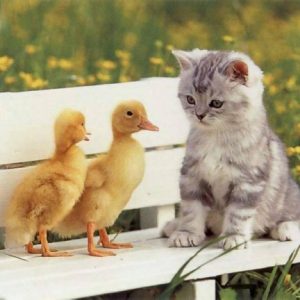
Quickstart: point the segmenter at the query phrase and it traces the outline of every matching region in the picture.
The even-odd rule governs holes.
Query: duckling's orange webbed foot
[[[42,254],[42,249],[40,248],[34,248],[33,243],[32,242],[28,243],[26,246],[25,244],[25,250],[28,252],[26,253],[33,254]],[[53,249],[51,247],[50,251],[51,249],[51,252],[56,252],[59,250]]]
[[[47,251],[43,251],[42,256],[45,257],[63,257],[72,256],[74,255],[68,252],[56,251],[58,252]]]
[[[89,255],[92,256],[102,257],[109,256],[115,256],[117,255],[113,252],[109,251],[104,251],[98,250],[95,248],[89,248],[88,251]]]
[[[105,228],[99,230],[99,234],[100,238],[99,237],[98,245],[102,244],[103,247],[106,248],[116,249],[133,248],[133,245],[130,243],[114,243],[109,240],[109,237]]]
[[[55,257],[68,256],[72,256],[72,254],[68,252],[57,251],[57,252],[50,250],[47,239],[47,231],[44,229],[40,229],[39,231],[39,235],[41,242],[41,253],[43,257]]]
[[[94,239],[95,223],[91,222],[90,221],[87,225],[87,229],[88,245],[88,251],[89,255],[94,256],[102,257],[107,256],[115,256],[116,254],[110,251],[105,251],[97,250],[95,247],[94,243]]]

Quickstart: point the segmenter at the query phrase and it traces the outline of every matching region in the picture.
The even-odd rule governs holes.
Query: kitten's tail
[[[171,234],[175,231],[176,231],[179,225],[179,219],[177,218],[173,220],[166,223],[161,232],[161,236],[164,237],[170,237]]]

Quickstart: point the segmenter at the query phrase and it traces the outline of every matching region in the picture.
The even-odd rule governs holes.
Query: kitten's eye
[[[187,102],[192,105],[195,105],[195,101],[193,97],[188,95],[187,98]]]
[[[217,108],[221,108],[224,102],[219,100],[212,100],[209,105],[210,107]]]
[[[128,111],[127,110],[126,115],[131,117],[132,115],[133,117],[133,112],[132,111]]]

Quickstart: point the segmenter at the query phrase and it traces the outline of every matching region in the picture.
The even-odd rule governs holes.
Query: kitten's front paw
[[[244,249],[248,247],[248,239],[243,235],[236,234],[223,239],[219,242],[219,246],[225,250],[227,250],[235,247],[238,246],[237,249]]]
[[[168,241],[169,248],[170,247],[192,247],[200,245],[205,238],[205,236],[203,235],[196,235],[196,234],[184,231],[176,231],[172,233]]]
[[[288,222],[283,222],[277,225],[277,227],[273,228],[270,233],[271,237],[274,239],[282,241],[299,241],[300,239],[300,232],[298,222],[294,221],[286,221]]]

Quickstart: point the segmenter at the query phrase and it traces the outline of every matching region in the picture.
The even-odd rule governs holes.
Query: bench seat
[[[88,130],[92,132],[91,142],[80,144],[89,159],[107,150],[112,138],[110,120],[112,109],[123,99],[138,99],[144,103],[151,121],[161,128],[158,133],[142,132],[135,136],[146,149],[146,167],[144,179],[134,193],[125,209],[139,209],[141,230],[122,234],[117,237],[118,241],[133,242],[134,249],[116,250],[117,256],[101,258],[88,256],[86,249],[86,238],[64,242],[54,243],[54,248],[74,251],[74,257],[47,258],[26,254],[23,248],[11,250],[7,249],[0,251],[0,300],[21,299],[65,299],[86,297],[164,284],[168,283],[182,264],[196,252],[198,248],[168,248],[166,239],[159,238],[159,231],[164,224],[175,217],[175,205],[180,202],[179,183],[179,172],[185,151],[184,144],[189,130],[189,126],[177,96],[178,78],[154,78],[136,82],[16,93],[0,93],[0,245],[3,241],[4,210],[16,186],[35,164],[49,157],[53,150],[53,123],[56,116],[63,108],[70,107],[82,111],[86,116]],[[258,240],[248,249],[234,251],[210,263],[192,275],[189,279],[193,279],[194,295],[184,298],[207,300],[215,299],[216,282],[214,278],[219,275],[263,268],[285,263],[293,250],[297,247],[297,243],[266,240]],[[202,252],[191,263],[188,269],[195,267],[221,253],[221,249],[212,247]],[[300,262],[300,255],[294,261]]]
[[[122,291],[168,283],[182,264],[197,251],[197,248],[168,248],[166,239],[159,237],[159,230],[155,228],[119,234],[116,240],[134,243],[134,249],[114,250],[117,256],[100,258],[88,256],[86,249],[86,239],[80,239],[50,244],[59,250],[66,249],[72,252],[74,256],[67,258],[43,258],[38,255],[25,254],[23,248],[8,252],[7,250],[0,251],[0,299],[65,299],[76,298]],[[298,245],[294,242],[281,242],[261,239],[252,242],[251,247],[245,250],[236,250],[210,263],[192,275],[189,279],[205,279],[224,274],[263,268],[275,265],[285,264],[289,255]],[[221,249],[214,246],[201,252],[185,271],[195,267],[221,253]],[[300,263],[300,254],[295,261]]]

